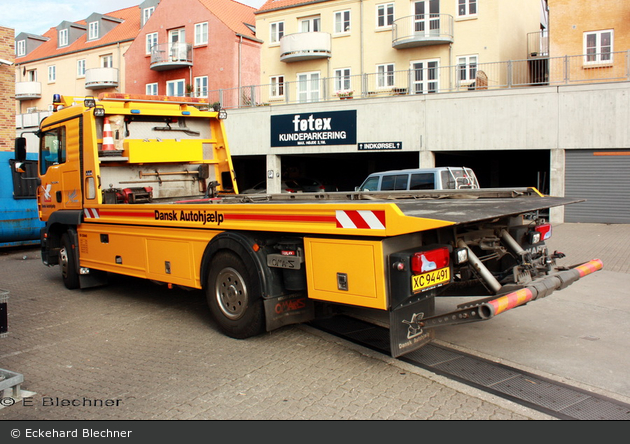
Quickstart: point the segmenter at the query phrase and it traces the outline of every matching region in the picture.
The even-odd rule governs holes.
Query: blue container
[[[8,247],[26,245],[35,245],[40,243],[40,230],[45,224],[39,220],[38,214],[37,201],[35,197],[23,197],[27,195],[33,195],[38,183],[32,179],[19,179],[30,174],[15,175],[12,170],[12,162],[15,156],[13,152],[0,152],[0,247]],[[29,167],[26,172],[36,176],[36,167],[37,153],[27,153],[27,163]],[[23,186],[19,190],[15,190],[15,181],[19,181]]]

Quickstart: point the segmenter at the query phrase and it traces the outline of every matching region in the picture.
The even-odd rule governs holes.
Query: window
[[[435,60],[429,60],[425,61],[412,62],[411,66],[413,73],[413,93],[416,94],[437,93],[439,90],[439,61]]]
[[[315,102],[319,101],[319,97],[320,91],[319,72],[312,72],[308,73],[297,74],[298,85],[297,83],[298,91],[298,103]]]
[[[276,22],[270,24],[270,42],[271,44],[275,44],[279,43],[284,34],[284,22]]]
[[[88,40],[93,40],[98,38],[99,36],[99,23],[100,22],[96,21],[94,22],[90,22],[89,25],[89,29]]]
[[[394,16],[394,4],[392,3],[377,5],[377,28],[389,28],[393,24]]]
[[[65,163],[66,159],[66,131],[65,127],[59,127],[44,133],[40,140],[40,151],[39,156],[40,160],[40,174],[44,175],[51,166]]]
[[[394,64],[386,64],[382,65],[377,65],[377,88],[385,88],[394,86],[395,83],[394,78]]]
[[[27,81],[34,82],[38,81],[37,80],[37,71],[36,69],[34,70],[28,70],[26,73],[26,77]]]
[[[408,173],[401,175],[395,175],[383,176],[381,182],[381,191],[402,190],[407,190],[407,188],[409,177]]]
[[[171,96],[184,97],[185,95],[185,79],[179,79],[181,80],[167,81],[166,87],[167,91],[167,95]]]
[[[48,66],[48,82],[51,83],[56,81],[56,66],[54,65],[50,65],[52,66]]]
[[[306,18],[300,20],[300,32],[319,32],[321,28],[320,27],[321,20],[319,16],[310,17]]]
[[[345,68],[343,69],[336,69],[334,72],[335,91],[338,92],[351,91],[351,72],[350,68]]]
[[[477,67],[478,61],[477,56],[462,56],[458,58],[458,80],[460,84],[468,84],[475,81],[477,73]]]
[[[151,54],[152,50],[152,48],[158,44],[158,33],[150,33],[146,35],[146,54]]]
[[[350,10],[346,11],[340,11],[334,13],[334,34],[350,33]]]
[[[411,181],[409,187],[410,190],[435,189],[435,177],[434,173],[418,173],[411,175]]]
[[[477,0],[458,0],[458,6],[457,17],[467,17],[472,16],[477,14]]]
[[[281,76],[274,76],[270,77],[270,98],[280,98],[284,97],[284,76],[280,75]]]
[[[86,60],[84,59],[82,59],[77,61],[77,77],[80,78],[85,77],[86,65]]]
[[[610,63],[612,62],[613,42],[613,30],[605,30],[601,31],[589,32],[584,33],[584,44],[585,64],[595,64]]]
[[[26,55],[26,41],[24,40],[19,40],[21,41],[17,41],[16,48],[16,55],[17,57],[21,57]]]
[[[109,68],[113,67],[113,57],[110,53],[110,55],[105,55],[100,57],[101,61],[101,67],[105,68]]]
[[[146,85],[146,94],[149,95],[158,95],[158,83],[152,83]]]
[[[61,47],[68,46],[68,41],[69,43],[68,36],[68,29],[63,29],[58,32],[58,47]]]
[[[194,97],[208,97],[208,76],[203,76],[199,77],[194,77]]]
[[[147,22],[153,13],[155,9],[155,7],[153,6],[151,7],[150,7],[143,9],[143,16],[142,20],[143,26]]]
[[[208,43],[208,22],[201,23],[195,24],[195,28],[194,45],[203,45]]]
[[[423,0],[414,2],[414,29],[416,33],[423,32],[426,34],[440,35],[440,4],[439,0]]]

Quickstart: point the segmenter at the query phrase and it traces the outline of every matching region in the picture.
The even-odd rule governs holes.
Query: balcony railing
[[[189,67],[193,65],[193,56],[192,45],[185,43],[165,43],[153,46],[151,52],[151,62],[150,67],[152,70],[159,71]]]
[[[40,99],[42,94],[42,87],[40,82],[31,82],[17,82],[15,85],[15,96],[16,100],[23,100]]]
[[[533,58],[549,57],[549,35],[547,31],[538,31],[540,32],[528,33],[527,37],[528,57]]]
[[[593,65],[594,54],[557,57],[535,60],[514,60],[503,62],[445,66],[425,64],[412,69],[378,73],[367,73],[349,76],[312,79],[307,82],[290,81],[281,83],[256,85],[208,91],[209,103],[220,102],[223,108],[234,108],[341,100],[341,95],[351,95],[352,99],[361,99],[420,94],[447,93],[465,91],[493,90],[550,85],[563,85],[602,82],[630,81],[630,51],[605,54],[606,64]],[[342,91],[352,92],[352,94],[338,94]]]
[[[118,69],[114,68],[93,68],[87,70],[85,74],[85,88],[95,90],[95,89],[116,88],[118,87]]]
[[[322,32],[302,32],[283,36],[280,42],[281,55],[280,60],[284,62],[293,62],[331,57],[331,34]]]
[[[401,49],[424,46],[453,43],[453,25],[454,21],[452,15],[442,14],[423,14],[403,17],[395,20],[392,26],[392,47],[396,49]]]

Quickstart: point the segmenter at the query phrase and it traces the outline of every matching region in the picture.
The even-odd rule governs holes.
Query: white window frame
[[[37,69],[33,69],[31,70],[27,70],[26,73],[26,80],[32,82],[36,82],[37,80]]]
[[[284,75],[279,75],[275,76],[271,76],[270,79],[269,93],[270,99],[277,99],[284,98],[285,94],[285,79]]]
[[[457,57],[457,79],[458,85],[469,85],[476,81],[476,74],[478,70],[479,64],[479,59],[478,55],[465,55]]]
[[[21,57],[26,55],[26,40],[21,40],[16,42],[16,55],[17,57]]]
[[[143,11],[143,26],[147,22],[155,10],[155,6],[151,6],[153,7],[144,8]]]
[[[154,33],[148,33],[145,38],[146,42],[146,55],[150,55],[154,46],[158,45],[158,33],[156,32]]]
[[[583,36],[584,60],[584,65],[608,65],[613,63],[614,41],[614,29],[605,29],[607,30],[592,31],[584,32]],[[595,47],[594,45],[595,53],[589,52],[588,40],[590,36],[595,36]],[[610,34],[610,44],[606,46],[602,46],[602,36],[608,33]]]
[[[468,18],[477,17],[480,0],[455,0],[457,3],[456,7],[457,13],[457,18]],[[473,10],[473,12],[470,11]]]
[[[89,26],[88,40],[93,40],[98,39],[99,35],[99,22],[97,21],[93,21],[95,22],[90,22],[88,26]]]
[[[63,47],[68,46],[69,42],[68,29],[63,29],[58,32],[58,47]]]
[[[106,55],[104,55],[100,57],[100,64],[102,68],[112,68],[113,66],[113,56],[110,54]]]
[[[299,32],[319,32],[321,29],[321,16],[318,15],[306,17],[299,19]]]
[[[278,45],[281,39],[284,35],[284,21],[270,23],[270,45]]]
[[[301,103],[318,102],[320,99],[320,81],[321,79],[319,71],[314,71],[312,72],[298,73],[296,85],[297,91],[298,102]]]
[[[334,84],[335,92],[345,92],[352,91],[351,83],[351,68],[340,68],[334,70]]]
[[[47,67],[48,75],[48,83],[52,83],[56,82],[56,65],[51,65]]]
[[[334,34],[340,35],[343,34],[349,34],[351,30],[351,10],[344,10],[342,11],[338,11],[334,13]]]
[[[179,79],[166,82],[166,95],[180,97],[184,97],[186,93],[186,84],[185,79]]]
[[[424,60],[419,60],[410,62],[410,68],[412,71],[412,94],[419,94],[438,93],[440,89],[440,59],[426,59]],[[416,71],[422,71],[423,77],[420,81],[416,77]],[[436,74],[436,78],[434,79],[428,77],[431,70],[435,70]],[[415,65],[422,64],[422,67],[418,69]],[[418,85],[422,86],[420,92],[417,87]],[[436,84],[434,88],[430,88],[432,84]],[[429,66],[430,64],[435,66]]]
[[[207,98],[209,90],[209,80],[208,76],[200,76],[194,78],[194,97],[198,97]]]
[[[77,60],[77,78],[83,78],[85,77],[86,69],[86,59],[79,59],[81,60]]]
[[[146,84],[145,89],[146,94],[149,95],[158,95],[158,83],[148,83],[150,84]]]
[[[376,5],[376,29],[378,30],[391,29],[394,20],[395,14],[395,5],[393,2]]]
[[[207,45],[208,43],[208,33],[209,29],[208,26],[208,22],[199,23],[195,24],[194,29],[194,46]]]
[[[376,66],[377,77],[376,80],[376,89],[384,89],[391,88],[395,86],[395,63],[389,63],[387,64],[381,64]]]

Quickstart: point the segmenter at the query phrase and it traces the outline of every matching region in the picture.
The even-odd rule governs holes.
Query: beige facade
[[[351,90],[356,95],[366,96],[393,93],[421,93],[462,89],[483,85],[476,76],[478,65],[511,60],[527,60],[527,33],[539,31],[541,20],[541,0],[489,0],[482,2],[471,0],[390,0],[327,0],[316,2],[285,1],[281,2],[267,2],[256,14],[257,35],[263,42],[261,72],[261,85],[269,84],[269,95],[262,93],[267,102],[287,100],[300,102],[332,98],[341,90]],[[503,84],[505,79],[488,77],[487,82]],[[284,88],[277,87],[284,80]]]

